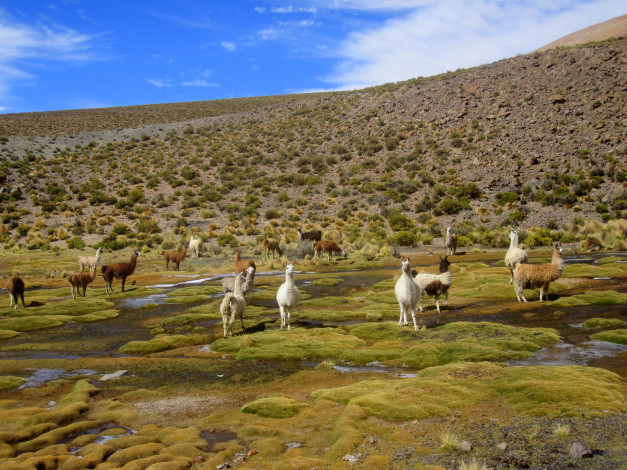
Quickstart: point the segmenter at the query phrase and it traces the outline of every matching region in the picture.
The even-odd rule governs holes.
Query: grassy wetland
[[[207,468],[227,463],[233,468],[400,468],[458,469],[473,462],[491,468],[617,468],[624,463],[626,349],[624,338],[627,298],[625,257],[614,252],[567,256],[563,277],[551,285],[548,302],[538,302],[538,291],[527,291],[528,303],[518,303],[503,262],[504,250],[475,250],[451,257],[453,282],[448,303],[438,315],[432,298],[422,297],[424,312],[418,314],[419,330],[397,326],[399,310],[392,290],[401,270],[399,261],[382,249],[379,257],[370,261],[357,257],[330,261],[297,260],[295,282],[303,297],[292,318],[292,331],[282,331],[274,296],[283,278],[281,261],[256,258],[258,269],[245,318],[246,332],[236,321],[235,336],[223,340],[219,307],[222,295],[221,279],[233,271],[231,255],[184,259],[180,271],[164,271],[160,253],[145,249],[122,294],[119,281],[114,281],[115,295],[106,295],[101,276],[88,287],[86,298],[71,299],[68,280],[48,276],[56,266],[74,266],[78,250],[2,254],[0,261],[26,279],[26,309],[0,309],[0,468]],[[435,272],[437,257],[420,250],[412,255],[412,266],[419,271]],[[592,459],[573,459],[568,453],[573,442],[581,442],[593,450]],[[530,251],[532,263],[549,259],[549,248]],[[128,258],[124,252],[106,253],[107,262]],[[463,441],[471,442],[472,450],[461,450]],[[125,371],[110,380],[105,375]]]
[[[627,377],[627,190],[624,64],[627,40],[623,39],[526,55],[471,69],[353,91],[0,116],[0,302],[0,375],[0,469],[312,469],[625,469],[625,381]],[[402,255],[411,257],[412,269],[435,274],[448,225],[458,236],[457,254],[451,257],[449,299],[439,315],[432,298],[423,297],[417,328],[398,325],[399,308],[394,291]],[[519,240],[532,263],[550,263],[553,244],[563,242],[565,266],[561,277],[550,284],[549,301],[539,302],[539,290],[525,290],[528,303],[518,302],[504,260],[510,227],[520,227]],[[236,320],[233,337],[222,338],[222,278],[233,275],[235,248],[258,264],[244,319],[245,332]],[[101,265],[129,261],[134,248],[142,253],[122,293],[120,279],[113,280],[114,295],[107,295],[99,272],[83,296],[72,300],[68,274],[78,270],[77,256],[92,256],[102,247]],[[294,280],[301,299],[291,318],[292,331],[281,331],[276,297],[287,261],[296,260]],[[320,231],[348,252],[348,258],[314,260],[312,245],[297,242],[297,228]],[[166,271],[161,251],[176,249],[193,235],[204,243],[202,257],[185,257],[178,271]],[[26,308],[10,309],[5,280],[14,274],[24,278]],[[283,250],[283,257],[265,260],[260,246],[266,237],[276,238]],[[576,442],[589,449],[586,459],[570,453]]]

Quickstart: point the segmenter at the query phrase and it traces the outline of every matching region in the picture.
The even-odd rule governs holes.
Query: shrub
[[[85,242],[79,237],[75,237],[67,241],[67,248],[70,249],[83,249],[85,246]]]
[[[465,199],[459,199],[448,196],[441,200],[438,206],[441,211],[447,214],[456,214],[465,209],[470,209],[470,203]]]
[[[228,246],[234,249],[238,248],[238,242],[236,238],[233,234],[227,233],[218,236],[217,241],[220,246]]]
[[[406,246],[412,246],[416,245],[416,236],[412,233],[408,231],[401,231],[397,233],[388,237],[388,241],[391,245]]]
[[[518,201],[519,201],[520,197],[518,193],[513,191],[509,192],[505,192],[499,193],[496,196],[496,200],[499,205],[503,206],[509,203],[514,203]]]
[[[271,208],[273,209],[270,209],[266,210],[265,215],[266,219],[270,220],[271,219],[277,219],[281,217],[281,212],[277,209]]]

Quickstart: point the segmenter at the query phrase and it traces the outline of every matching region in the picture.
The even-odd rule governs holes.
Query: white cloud
[[[315,25],[315,22],[311,20],[301,20],[303,21],[291,22],[279,22],[279,25],[284,26],[293,26],[303,28],[307,28],[311,27]]]
[[[146,81],[150,84],[158,88],[170,87],[172,86],[169,80],[165,79],[153,79],[147,78]]]
[[[279,31],[276,28],[270,27],[260,31],[258,32],[260,39],[265,41],[277,39],[279,35]]]
[[[196,78],[188,81],[184,81],[180,84],[183,86],[208,87],[219,87],[219,84],[208,82],[204,79],[200,78]]]
[[[231,42],[225,41],[223,41],[222,40],[221,45],[225,50],[230,51],[234,51],[236,48],[235,44]]]
[[[266,13],[267,9],[266,7],[255,7],[254,10],[255,11],[258,13],[262,14]]]
[[[318,8],[312,7],[295,7],[292,5],[284,7],[274,7],[270,10],[274,13],[284,14],[299,13],[316,13]]]
[[[25,70],[24,61],[29,61],[34,59],[61,62],[80,62],[97,60],[92,51],[92,37],[67,28],[43,26],[32,26],[14,21],[4,9],[0,8],[0,69],[0,97],[6,97],[16,83],[35,76]]]
[[[622,14],[624,8],[619,0],[601,0],[593,2],[574,2],[559,0],[550,3],[539,0],[523,2],[488,0],[469,1],[455,0],[431,3],[402,1],[388,2],[388,4],[405,5],[412,3],[421,6],[386,21],[378,27],[350,33],[335,52],[341,61],[333,74],[324,79],[342,89],[357,88],[407,79],[419,76],[428,76],[450,70],[480,65],[521,53],[528,53],[552,41],[577,30]],[[338,2],[345,6],[351,1]]]

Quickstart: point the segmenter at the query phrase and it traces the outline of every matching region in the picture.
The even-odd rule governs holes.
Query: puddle
[[[58,443],[59,444],[67,444],[79,437],[85,435],[97,435],[111,429],[122,429],[126,431],[125,433],[101,436],[90,442],[90,444],[104,444],[109,441],[117,438],[135,434],[138,432],[126,426],[119,425],[114,422],[107,422],[89,429],[77,435]],[[68,450],[70,453],[75,454],[81,451],[83,447],[69,447]]]
[[[97,374],[97,371],[86,369],[74,370],[69,372],[63,369],[48,369],[45,368],[41,369],[26,369],[35,371],[31,376],[27,377],[27,382],[19,387],[20,390],[26,388],[36,387],[48,382],[61,378],[68,378],[80,375],[93,375]]]
[[[232,431],[226,430],[217,430],[213,429],[211,430],[207,430],[201,431],[200,435],[207,443],[209,447],[208,451],[212,451],[214,449],[215,445],[223,442],[227,442],[232,440],[236,440],[241,441],[237,433]]]
[[[578,346],[567,343],[560,343],[553,347],[549,348],[544,348],[537,352],[534,356],[524,360],[508,362],[508,366],[555,366],[574,365],[587,366],[590,361],[614,356],[622,352],[627,351],[627,346],[618,344],[595,340],[591,340],[583,343]]]
[[[138,298],[129,298],[120,300],[118,306],[121,308],[127,308],[134,309],[139,308],[145,305],[152,304],[162,304],[165,299],[167,298],[167,294],[155,294],[147,296]]]

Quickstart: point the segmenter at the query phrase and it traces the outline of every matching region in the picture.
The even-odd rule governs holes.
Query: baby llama
[[[224,278],[222,282],[224,294],[234,291],[235,283],[239,281],[242,294],[246,297],[252,288],[255,274],[255,267],[249,266],[246,271],[246,276],[244,280],[239,276]]]
[[[83,272],[79,272],[73,273],[68,276],[68,281],[71,285],[71,294],[73,299],[75,298],[74,291],[76,290],[79,296],[81,295],[80,290],[82,287],[82,296],[85,297],[87,285],[94,281],[96,268],[95,269],[95,265],[88,273]]]
[[[411,275],[410,259],[401,257],[401,276],[396,283],[395,288],[395,294],[400,307],[400,316],[398,326],[408,325],[407,318],[407,311],[410,309],[414,325],[414,329],[417,330],[418,328],[416,321],[416,305],[419,301],[421,292]]]
[[[234,291],[226,293],[221,304],[220,309],[223,321],[223,334],[225,339],[227,336],[227,330],[229,331],[229,335],[233,337],[233,324],[237,318],[240,318],[243,332],[245,330],[243,317],[246,307],[246,301],[242,293],[241,288],[242,281],[240,278],[242,274],[238,274],[234,283]]]
[[[93,268],[95,270],[98,265],[99,264],[102,252],[102,247],[99,247],[96,252],[95,256],[91,257],[84,256],[78,257],[78,261],[81,272],[83,272],[86,266],[88,270]]]
[[[450,255],[455,255],[456,251],[457,244],[458,238],[457,234],[451,232],[451,228],[450,225],[447,229],[446,234],[446,238],[447,256]]]
[[[519,239],[519,229],[515,230],[512,228],[509,235],[510,241],[510,245],[505,257],[505,263],[510,271],[510,280],[509,284],[513,284],[514,274],[514,270],[517,265],[523,263],[527,263],[528,259],[528,255],[526,251],[518,247]]]
[[[19,308],[18,307],[18,299],[21,298],[23,306],[25,309],[24,296],[25,284],[22,278],[18,276],[13,276],[8,279],[6,287],[10,295],[10,305],[9,309],[13,307],[13,303],[15,303],[15,309]]]
[[[539,264],[518,264],[514,270],[514,285],[516,294],[519,301],[527,302],[523,292],[524,289],[540,288],[540,301],[543,302],[543,295],[548,301],[548,294],[550,282],[557,280],[562,274],[564,265],[562,257],[563,248],[561,243],[556,243],[554,249],[551,263]]]
[[[434,296],[438,313],[441,313],[439,299],[441,295],[445,295],[445,303],[447,306],[448,300],[448,292],[452,282],[452,277],[449,269],[450,263],[447,255],[443,259],[440,255],[439,272],[441,274],[420,273],[415,276],[415,283],[419,286],[421,293],[425,293],[430,296]],[[420,310],[423,311],[422,307],[419,299],[418,303]]]
[[[280,287],[277,293],[276,298],[280,310],[281,324],[280,330],[287,328],[288,331],[291,330],[290,321],[291,312],[299,303],[300,299],[300,295],[294,284],[293,274],[295,262],[290,263],[286,263],[286,280]]]

